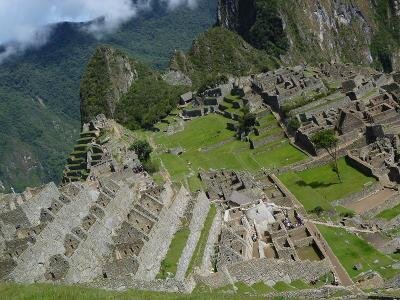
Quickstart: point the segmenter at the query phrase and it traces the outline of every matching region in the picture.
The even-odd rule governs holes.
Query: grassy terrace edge
[[[156,278],[164,279],[168,277],[168,273],[176,274],[178,263],[184,248],[185,248],[190,232],[189,227],[185,226],[178,230],[175,234],[168,251],[166,256],[164,260],[162,261],[160,270]]]
[[[193,270],[195,266],[198,266],[201,262],[203,255],[207,242],[210,230],[217,212],[218,212],[216,206],[212,204],[206,218],[201,234],[190,262],[188,268],[186,272],[186,275],[190,274]]]
[[[340,228],[334,228],[322,225],[317,225],[319,230],[326,240],[334,253],[337,257],[352,279],[356,278],[361,274],[370,270],[378,272],[383,277],[387,279],[393,278],[396,274],[397,271],[390,266],[396,261],[393,258],[380,252],[361,238],[354,234],[348,232],[344,229]],[[354,266],[357,264],[361,264],[361,268],[355,271]]]

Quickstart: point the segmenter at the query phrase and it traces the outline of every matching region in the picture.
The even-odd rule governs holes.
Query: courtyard
[[[306,210],[312,210],[316,207],[319,206],[326,210],[333,209],[332,202],[343,198],[360,191],[367,186],[371,185],[376,181],[375,178],[369,177],[360,172],[352,167],[343,158],[338,160],[338,165],[342,179],[342,182],[339,181],[337,175],[333,170],[331,164],[327,164],[322,166],[300,172],[290,172],[280,175],[279,178],[304,206]]]

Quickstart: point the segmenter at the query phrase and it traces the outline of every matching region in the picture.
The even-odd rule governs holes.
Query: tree
[[[337,147],[338,149],[338,139],[336,136],[334,131],[329,129],[325,129],[327,130],[323,130],[316,133],[312,136],[311,140],[317,149],[325,149],[328,153],[333,159],[334,163],[334,170],[337,175],[340,182],[342,182],[341,176],[340,173],[338,166]]]
[[[145,162],[149,161],[151,152],[152,152],[152,148],[148,142],[149,141],[143,140],[140,140],[136,141],[131,145],[129,149],[135,151],[136,155],[137,154],[140,161]]]
[[[324,208],[320,207],[322,206],[317,206],[312,210],[311,211],[311,212],[317,214],[318,216],[323,215],[321,214],[325,211]]]
[[[289,131],[294,132],[298,130],[296,129],[299,129],[301,125],[299,120],[297,119],[299,118],[293,117],[291,118],[290,119],[288,123],[288,127]]]

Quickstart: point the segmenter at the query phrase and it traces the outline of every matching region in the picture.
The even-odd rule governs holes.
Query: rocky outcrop
[[[102,46],[96,49],[94,54],[87,66],[81,82],[80,94],[81,102],[81,115],[83,124],[100,113],[104,113],[108,118],[114,118],[114,114],[117,106],[121,98],[129,89],[134,81],[138,78],[138,74],[135,68],[134,62],[121,52],[110,47]]]
[[[171,69],[162,75],[163,80],[169,84],[172,85],[177,86],[181,85],[186,86],[191,86],[192,84],[192,82],[190,78],[182,72],[180,71],[173,70]]]

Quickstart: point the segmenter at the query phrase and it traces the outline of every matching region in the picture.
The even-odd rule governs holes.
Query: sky
[[[151,0],[136,0],[134,5],[133,0],[0,0],[0,45],[7,45],[5,52],[0,53],[0,61],[13,52],[31,47],[41,46],[47,42],[51,28],[50,24],[67,21],[74,22],[86,22],[101,17],[105,18],[102,25],[93,25],[87,29],[92,32],[97,36],[101,36],[102,32],[111,32],[116,29],[125,22],[134,17],[142,11],[147,9],[151,9]],[[160,0],[166,3],[171,10],[183,5],[191,7],[195,7],[198,0]]]

